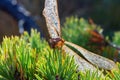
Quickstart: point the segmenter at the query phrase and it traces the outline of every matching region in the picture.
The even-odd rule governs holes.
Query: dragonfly
[[[58,9],[57,0],[45,0],[44,10],[43,11],[43,15],[45,18],[46,23],[49,35],[50,38],[48,42],[49,42],[50,46],[53,48],[62,48],[63,52],[64,51],[71,56],[74,56],[75,63],[78,65],[78,69],[79,71],[92,70],[90,71],[96,70],[96,65],[99,68],[107,70],[117,69],[117,66],[114,61],[110,60],[111,59],[106,58],[94,53],[87,50],[82,47],[79,46],[71,42],[65,41],[66,40],[62,39],[61,34],[60,22],[59,18]],[[82,57],[72,50],[70,47],[72,47],[78,51],[80,52],[83,57]]]

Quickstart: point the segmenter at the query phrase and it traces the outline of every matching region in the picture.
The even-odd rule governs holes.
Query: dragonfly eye
[[[61,48],[64,44],[64,40],[60,38],[53,38],[49,40],[49,44],[51,47],[52,48]]]

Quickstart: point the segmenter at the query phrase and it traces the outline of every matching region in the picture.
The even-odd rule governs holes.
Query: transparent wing
[[[117,69],[117,67],[115,63],[113,61],[101,56],[91,52],[77,45],[70,42],[65,41],[67,42],[64,43],[74,48],[80,52],[84,57],[86,59],[91,63],[94,65],[99,67],[100,68],[108,70]]]
[[[61,33],[60,30],[60,23],[58,14],[57,1],[58,0],[45,0],[45,6],[43,12],[43,14],[45,18],[48,30],[51,38],[59,38]]]

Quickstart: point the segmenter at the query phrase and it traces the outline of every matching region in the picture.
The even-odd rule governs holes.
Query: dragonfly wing
[[[59,38],[61,33],[60,30],[60,23],[58,14],[57,1],[58,0],[45,0],[45,7],[43,11],[43,14],[45,18],[48,30],[51,38]]]
[[[74,56],[75,63],[78,65],[78,70],[83,71],[88,70],[95,71],[96,69],[93,65],[86,61],[72,50],[68,47],[64,45],[62,48],[63,50],[71,56]]]
[[[100,67],[98,68],[102,68],[108,70],[117,69],[117,67],[115,63],[116,62],[114,62],[111,60],[96,54],[89,51],[77,45],[70,42],[65,41],[67,42],[64,43],[74,48],[80,52],[84,57],[85,58],[91,63],[94,65]]]

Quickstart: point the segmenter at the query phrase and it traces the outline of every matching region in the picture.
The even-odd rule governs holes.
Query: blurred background
[[[101,25],[102,28],[104,28],[104,34],[107,35],[112,35],[114,31],[120,30],[120,4],[120,0],[58,0],[59,15],[61,23],[61,25],[65,22],[65,18],[68,17],[72,16],[76,16],[80,18],[82,17],[86,19],[87,19],[91,18],[97,25]],[[44,6],[44,1],[46,0],[17,0],[18,2],[24,6],[27,10],[31,12],[32,15],[38,24],[42,27],[46,26],[42,15],[42,11]],[[6,35],[8,36],[13,35],[19,35],[17,24],[17,23],[9,14],[2,11],[0,11],[0,40],[2,40],[3,36]]]

